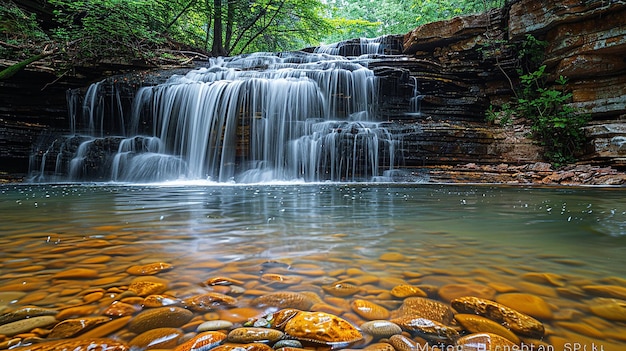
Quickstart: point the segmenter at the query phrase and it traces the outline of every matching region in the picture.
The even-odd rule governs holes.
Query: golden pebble
[[[424,291],[417,287],[412,285],[404,284],[393,287],[390,293],[395,297],[399,298],[414,297],[425,297],[428,295]]]

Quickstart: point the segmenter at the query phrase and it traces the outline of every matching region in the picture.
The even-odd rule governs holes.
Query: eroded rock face
[[[501,10],[493,10],[486,14],[461,17],[419,27],[404,36],[404,53],[429,64],[410,71],[422,81],[446,81],[447,88],[424,89],[423,108],[424,114],[436,118],[441,115],[430,110],[446,111],[448,117],[455,115],[446,106],[453,106],[455,101],[471,101],[459,115],[479,119],[488,103],[499,104],[512,96],[511,86],[516,86],[516,81],[507,82],[505,74],[513,78],[517,76],[513,66],[515,55],[494,44],[503,39],[513,44],[522,42],[528,34],[550,43],[545,52],[546,71],[552,80],[563,75],[568,81],[565,89],[573,95],[571,106],[593,115],[593,121],[588,129],[589,147],[581,158],[588,162],[598,162],[622,168],[626,164],[622,139],[626,140],[626,134],[619,130],[626,129],[626,64],[623,58],[626,47],[626,3],[618,2],[569,0],[563,1],[516,0]],[[521,141],[505,138],[494,142],[502,153],[498,154],[502,162],[535,162],[541,160],[541,153],[535,148],[524,149],[514,146]]]

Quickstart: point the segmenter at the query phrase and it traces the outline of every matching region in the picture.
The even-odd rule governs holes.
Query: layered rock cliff
[[[529,35],[548,42],[544,63],[550,79],[562,76],[567,78],[565,89],[573,94],[572,106],[592,115],[593,120],[586,129],[589,140],[585,153],[579,156],[583,161],[620,167],[626,166],[626,68],[626,3],[622,1],[584,1],[580,0],[548,1],[517,0],[509,3],[504,9],[494,10],[485,14],[455,18],[447,21],[420,26],[404,37],[404,53],[416,61],[429,63],[432,69],[413,72],[422,80],[427,80],[434,75],[438,81],[444,79],[454,85],[452,89],[425,90],[424,104],[431,110],[446,111],[449,117],[451,105],[462,107],[462,115],[478,123],[481,119],[481,108],[485,108],[485,100],[496,105],[508,100],[517,84],[515,68],[517,53],[502,51],[511,46],[498,43],[519,44]],[[493,133],[503,139],[496,138],[492,148],[501,161],[507,163],[527,162],[541,159],[541,149],[525,136],[529,129],[522,123]]]

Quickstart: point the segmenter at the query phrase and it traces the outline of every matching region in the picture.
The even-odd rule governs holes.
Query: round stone
[[[128,325],[128,329],[132,332],[139,334],[152,329],[168,327],[178,328],[188,322],[193,317],[193,313],[190,311],[180,307],[160,307],[162,308],[157,308],[145,310],[140,313],[131,320]]]
[[[461,326],[467,331],[471,333],[479,333],[484,332],[499,335],[507,339],[516,344],[520,344],[520,339],[510,330],[499,324],[487,318],[481,316],[470,314],[456,314],[454,317]]]
[[[79,334],[111,320],[109,317],[84,317],[82,318],[68,319],[56,324],[47,337],[56,339],[59,338],[69,338]]]
[[[198,325],[196,330],[199,332],[211,331],[224,330],[228,330],[232,328],[233,327],[233,323],[229,321],[225,320],[210,320],[212,321],[207,321],[202,323]]]
[[[396,286],[392,289],[390,293],[395,297],[399,298],[416,297],[425,297],[428,295],[423,290],[418,287],[411,285],[405,284],[401,284]]]
[[[367,320],[377,320],[386,319],[390,317],[390,312],[384,307],[370,301],[360,299],[356,299],[352,301],[351,306],[352,310],[361,317]]]
[[[456,342],[456,347],[465,351],[474,351],[497,350],[513,350],[519,346],[501,336],[489,333],[480,333],[476,334],[472,334],[459,338]]]
[[[183,333],[180,329],[174,328],[158,328],[154,329],[148,330],[138,335],[129,342],[130,346],[142,349],[162,349],[173,348],[178,344],[178,340],[182,337]]]
[[[374,320],[363,323],[360,327],[363,332],[368,334],[375,338],[375,339],[388,338],[394,335],[401,334],[402,330],[398,325],[387,320]]]
[[[549,320],[553,318],[553,313],[548,303],[542,298],[535,295],[523,293],[509,293],[500,295],[496,298],[496,302],[511,308],[520,312],[542,320]]]

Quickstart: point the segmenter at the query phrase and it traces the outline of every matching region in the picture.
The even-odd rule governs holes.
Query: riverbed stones
[[[157,294],[161,294],[167,290],[167,285],[161,282],[155,281],[143,280],[139,280],[133,282],[129,285],[128,290],[139,296],[145,297],[149,295]]]
[[[498,295],[495,301],[501,304],[509,307],[519,312],[521,312],[541,320],[548,320],[553,318],[553,313],[548,303],[542,298],[535,295],[523,293],[510,293]]]
[[[57,310],[44,308],[34,307],[23,307],[14,311],[5,313],[0,316],[0,325],[3,325],[12,322],[24,319],[29,318],[40,316],[52,316],[56,315],[59,311]]]
[[[75,336],[104,323],[109,322],[111,319],[108,317],[85,317],[81,318],[68,319],[56,324],[48,335],[48,338],[54,339],[69,338]]]
[[[475,297],[468,296],[452,300],[451,305],[456,311],[460,313],[481,315],[503,325],[518,335],[527,337],[540,339],[544,334],[545,330],[543,324],[534,318],[491,300]]]
[[[106,338],[92,338],[88,339],[71,339],[45,342],[28,346],[19,347],[12,350],[25,351],[58,351],[62,350],[83,351],[129,351],[130,347],[125,343]]]
[[[516,344],[520,343],[520,338],[510,330],[492,320],[482,316],[471,314],[456,314],[454,317],[455,319],[463,329],[471,333],[489,333],[499,335],[507,339]]]
[[[179,327],[190,321],[193,316],[192,312],[183,308],[173,306],[175,307],[164,307],[145,310],[140,313],[131,320],[128,325],[128,329],[132,332],[139,334],[151,329],[166,327]]]

